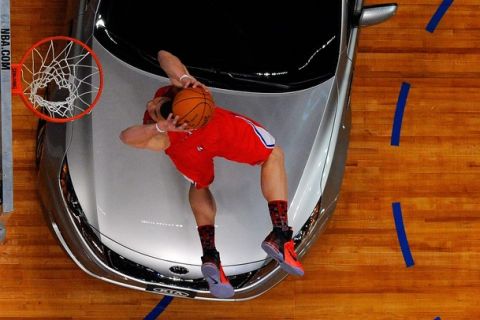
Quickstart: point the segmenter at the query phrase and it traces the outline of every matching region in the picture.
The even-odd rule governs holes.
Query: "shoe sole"
[[[300,276],[304,276],[304,271],[299,268],[297,268],[286,263],[285,262],[282,254],[272,245],[265,241],[263,241],[261,246],[262,248],[267,254],[269,256],[278,262],[281,268],[288,273],[292,275]]]
[[[209,289],[212,295],[218,298],[228,298],[234,296],[234,290],[230,283],[221,283],[220,278],[220,271],[214,263],[204,263],[201,268],[202,273],[207,281],[209,285]]]

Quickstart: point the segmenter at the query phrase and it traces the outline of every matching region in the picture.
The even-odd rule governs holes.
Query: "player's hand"
[[[150,100],[147,104],[147,110],[151,118],[156,122],[157,122],[165,119],[161,116],[161,112],[160,110],[163,103],[171,99],[164,97],[157,97],[152,100]]]
[[[185,132],[189,131],[188,123],[182,123],[184,124],[178,126],[177,123],[178,125],[179,116],[174,117],[172,113],[170,113],[167,119],[163,119],[159,121],[157,121],[157,127],[163,131],[178,132]]]
[[[194,88],[199,87],[203,88],[204,91],[209,92],[208,87],[199,81],[194,77],[188,74],[185,74],[181,76],[181,77],[178,81],[178,86],[182,88],[186,88],[190,87]]]

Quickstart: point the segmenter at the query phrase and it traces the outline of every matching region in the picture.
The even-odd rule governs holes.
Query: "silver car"
[[[335,208],[344,171],[350,125],[350,92],[359,28],[384,21],[395,14],[396,4],[364,8],[359,0],[325,1],[310,9],[311,4],[280,5],[276,2],[253,8],[242,2],[212,1],[197,3],[146,1],[79,1],[78,16],[72,23],[72,35],[88,43],[100,58],[105,74],[104,93],[94,111],[86,117],[67,124],[39,123],[37,151],[40,191],[46,217],[61,245],[80,268],[96,278],[129,288],[189,298],[219,300],[211,295],[200,271],[202,254],[195,223],[187,198],[189,185],[164,154],[129,148],[117,138],[123,129],[142,120],[146,102],[151,99],[156,89],[170,83],[156,61],[157,50],[165,49],[180,57],[191,73],[209,87],[218,105],[259,121],[273,134],[285,153],[289,192],[289,223],[294,229],[296,249],[300,257],[304,256],[323,230]],[[276,263],[267,257],[259,245],[272,228],[267,208],[260,190],[258,168],[216,159],[216,178],[211,188],[217,200],[216,239],[225,272],[235,290],[234,300],[246,300],[261,295],[287,276]],[[54,100],[56,91],[49,92]]]

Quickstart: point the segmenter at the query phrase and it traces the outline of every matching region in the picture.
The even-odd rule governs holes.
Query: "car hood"
[[[68,125],[70,143],[67,156],[71,176],[75,191],[89,222],[101,235],[102,242],[121,255],[139,263],[160,271],[173,264],[200,266],[202,253],[195,222],[188,201],[189,182],[178,172],[164,153],[130,148],[119,140],[120,132],[130,126],[141,123],[147,101],[151,99],[157,88],[169,84],[168,79],[136,69],[113,56],[94,40],[92,44],[103,66],[105,82],[102,97],[91,115]],[[253,93],[211,88],[216,104],[254,119],[264,125],[272,134],[285,153],[290,203],[289,222],[297,232],[306,221],[321,195],[321,178],[325,160],[320,156],[320,161],[311,161],[313,155],[325,154],[332,127],[325,124],[326,107],[334,82],[333,78],[315,87],[291,93]],[[216,243],[227,274],[235,267],[243,266],[243,272],[257,267],[265,261],[266,255],[259,246],[272,227],[266,203],[260,190],[260,167],[239,164],[215,158],[215,180],[211,188],[217,202],[216,231]],[[315,181],[308,184],[302,181]]]

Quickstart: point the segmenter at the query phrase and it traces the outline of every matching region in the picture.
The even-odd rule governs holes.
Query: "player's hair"
[[[160,112],[163,118],[166,119],[167,119],[170,113],[172,113],[172,105],[173,101],[171,100],[167,100],[162,104],[160,108]]]

